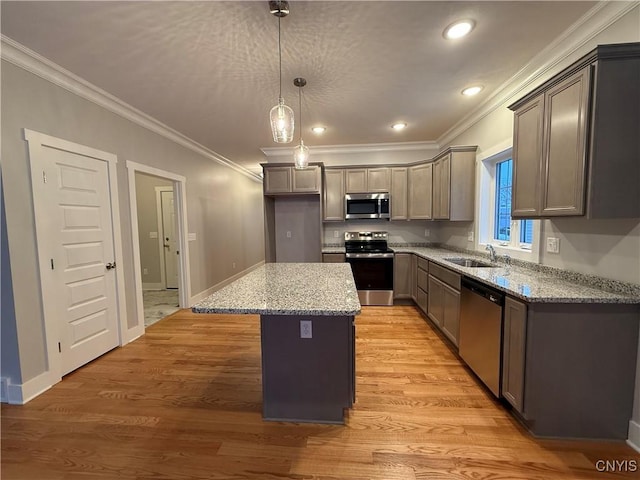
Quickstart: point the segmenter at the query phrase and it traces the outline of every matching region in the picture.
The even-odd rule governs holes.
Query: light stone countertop
[[[496,263],[497,267],[485,268],[463,267],[444,260],[457,257],[471,258],[490,263],[486,257],[439,248],[425,247],[405,247],[393,246],[394,253],[414,253],[421,257],[435,262],[449,269],[479,281],[513,296],[532,303],[605,303],[640,304],[640,295],[634,292],[614,292],[617,282],[611,282],[611,289],[606,289],[596,285],[591,285],[577,282],[568,274],[567,278],[563,278],[561,272],[551,273],[514,265],[509,267],[502,263]],[[604,284],[608,282],[604,279],[600,279]]]
[[[219,290],[192,307],[193,313],[219,313],[242,314],[336,316],[352,316],[360,313],[361,309],[350,265],[346,263],[267,263]]]
[[[458,266],[444,259],[458,257],[471,258],[490,263],[487,257],[467,252],[460,252],[438,247],[425,247],[390,245],[395,253],[412,253],[466,276],[480,281],[510,295],[532,303],[605,303],[640,304],[640,285],[629,287],[620,283],[601,278],[591,279],[572,272],[557,270],[550,272],[515,265],[509,266],[499,262],[495,268],[482,267],[478,268]],[[322,253],[345,253],[344,246],[323,246]]]

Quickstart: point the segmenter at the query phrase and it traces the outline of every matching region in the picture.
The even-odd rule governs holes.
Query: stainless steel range
[[[379,232],[345,232],[345,240],[346,260],[351,266],[361,305],[393,305],[393,265],[394,257],[393,250],[389,249],[387,242],[388,236],[387,232],[377,231]]]

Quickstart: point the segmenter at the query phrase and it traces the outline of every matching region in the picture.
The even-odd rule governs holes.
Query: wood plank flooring
[[[357,320],[357,400],[344,426],[264,422],[261,418],[261,369],[258,316],[198,315],[182,310],[148,328],[146,335],[123,348],[116,349],[64,378],[62,382],[24,406],[1,405],[1,479],[70,480],[112,479],[151,480],[239,479],[410,480],[416,479],[495,480],[602,480],[640,477],[640,456],[623,442],[539,440],[529,435],[471,374],[413,306],[365,307]],[[638,465],[638,471],[600,473],[595,466],[598,460],[627,461],[626,466]]]

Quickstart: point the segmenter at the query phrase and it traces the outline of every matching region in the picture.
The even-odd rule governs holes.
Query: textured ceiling
[[[292,79],[299,76],[307,78],[303,99],[304,139],[311,146],[436,140],[590,9],[596,2],[562,1],[469,2],[395,1],[290,1],[291,14],[282,20],[283,74],[283,97],[298,115],[298,95]],[[2,33],[234,162],[253,170],[264,158],[259,148],[281,146],[272,142],[267,114],[278,98],[277,19],[268,13],[268,1],[105,2],[91,1],[57,2],[1,2]],[[447,24],[462,18],[473,18],[478,25],[468,37],[455,41],[444,40],[442,33]],[[473,99],[459,95],[463,87],[477,82],[486,88]],[[324,136],[316,136],[308,129],[317,123],[329,127]],[[400,119],[410,125],[402,132],[394,132],[389,126]]]

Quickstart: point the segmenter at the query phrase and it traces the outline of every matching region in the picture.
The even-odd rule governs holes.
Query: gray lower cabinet
[[[411,297],[414,302],[418,301],[417,300],[418,280],[417,275],[418,277],[418,256],[414,254],[411,257]]]
[[[432,262],[429,262],[428,289],[429,293],[428,298],[428,316],[440,329],[447,338],[456,346],[458,345],[459,333],[460,305],[460,284],[461,278],[459,274]]]
[[[429,262],[423,258],[414,255],[415,259],[415,292],[416,290],[415,300],[421,311],[426,315],[428,311],[429,286],[428,283],[428,266]]]
[[[411,298],[412,291],[411,266],[413,254],[407,253],[396,253],[394,256],[394,282],[393,293],[394,299],[406,299]]]
[[[637,362],[640,306],[620,304],[570,304],[526,303],[507,297],[505,302],[503,355],[502,394],[532,433],[537,436],[554,437],[626,439],[632,414]]]
[[[343,263],[347,260],[345,254],[339,253],[323,253],[322,257],[323,259],[323,263]]]
[[[504,322],[503,327],[503,350],[502,373],[502,395],[521,415],[524,411],[523,406],[524,390],[525,349],[527,310],[526,304],[506,296],[503,315]]]

